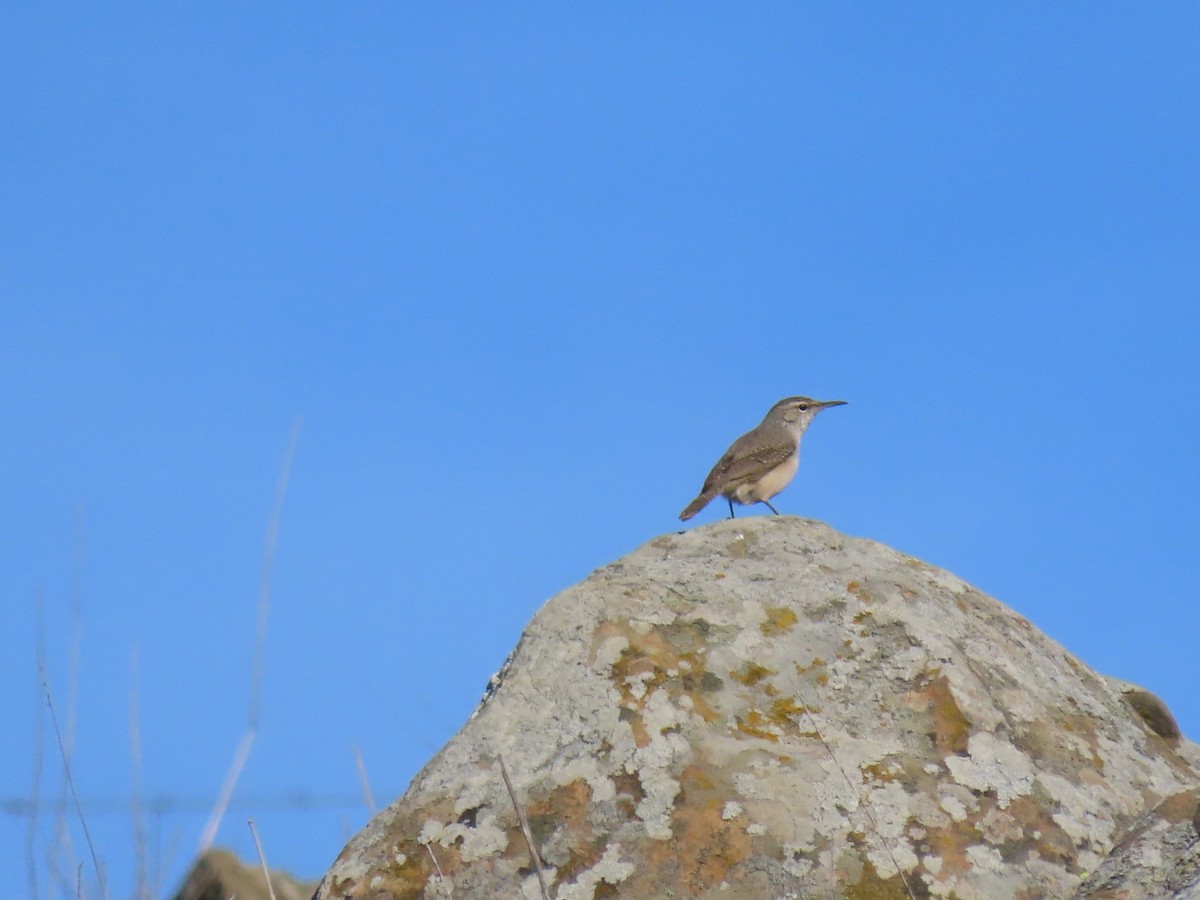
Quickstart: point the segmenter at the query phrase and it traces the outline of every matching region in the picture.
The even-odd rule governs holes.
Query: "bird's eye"
[[[798,409],[801,411],[807,411],[809,407],[808,404],[799,404]]]

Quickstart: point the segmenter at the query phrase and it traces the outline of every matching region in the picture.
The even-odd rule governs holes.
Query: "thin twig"
[[[801,701],[804,713],[818,738],[851,791],[860,798],[860,806],[867,817],[901,880],[906,894],[912,900],[916,900],[912,889],[894,854],[892,844],[882,833],[868,803],[862,800],[859,790],[852,782],[834,753],[832,747],[824,738],[811,711],[802,689],[797,684],[797,694]]]
[[[142,756],[139,725],[138,660],[137,644],[133,644],[130,649],[130,736],[132,771],[131,814],[136,862],[135,895],[136,900],[148,900],[151,896],[149,892],[147,858],[148,850],[145,818],[142,800]]]
[[[352,747],[361,786],[367,806],[372,816],[376,813],[376,805],[374,801],[363,759],[359,746],[355,743]]]
[[[248,818],[248,825],[254,840],[267,889],[271,900],[276,900],[276,899],[264,853],[255,827],[253,818]]]
[[[63,761],[65,778],[70,790],[91,856],[102,896],[107,900],[108,895],[104,875],[98,859],[75,787],[51,695],[44,668],[41,672],[42,683],[53,726],[55,731]]]
[[[80,504],[75,507],[72,552],[70,626],[68,650],[68,676],[65,737],[61,742],[65,746],[67,763],[73,756],[75,735],[82,634],[82,582],[84,526],[84,506]],[[73,843],[67,820],[67,784],[61,783],[59,789],[55,812],[54,842],[48,850],[51,871],[58,881],[64,894],[70,890],[70,883],[60,864],[68,871],[77,869]]]
[[[439,892],[441,888],[446,888],[448,896],[452,896],[452,889],[447,883],[443,874],[436,856],[432,847],[431,842],[424,845],[429,853],[438,877]]]
[[[255,738],[255,731],[251,729],[244,733],[235,752],[233,761],[224,781],[216,803],[202,834],[199,849],[201,854],[207,851],[214,841],[238,780],[247,760]]]
[[[37,866],[35,853],[44,747],[44,708],[39,697],[36,705],[33,766],[30,807],[25,842],[27,875],[31,900],[39,900],[40,895],[37,874]],[[35,659],[39,672],[45,669],[44,608],[43,598],[40,589],[36,595]]]
[[[253,744],[260,718],[266,630],[270,602],[271,582],[280,523],[293,458],[302,422],[296,419],[290,434],[276,487],[274,501],[265,539],[260,581],[259,600],[253,661],[252,666],[247,728],[240,742],[216,804],[201,837],[200,852],[204,852],[211,847]]]
[[[272,576],[282,513],[293,459],[301,428],[301,421],[296,419],[292,428],[277,482],[273,506],[265,540],[260,579],[260,593],[252,674],[252,688],[248,721],[251,728],[256,729],[260,717],[266,629],[270,601]]]
[[[502,756],[496,755],[504,782],[515,810],[534,865],[543,900],[550,900],[539,854],[535,846],[530,828],[525,813],[518,800],[504,762]]]

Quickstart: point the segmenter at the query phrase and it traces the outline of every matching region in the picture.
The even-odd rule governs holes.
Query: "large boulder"
[[[406,793],[353,839],[321,882],[316,898],[541,897],[537,874],[498,761],[503,758],[540,855],[549,897],[560,898],[1037,898],[1118,896],[1117,879],[1146,860],[1104,867],[1110,853],[1167,834],[1182,861],[1172,891],[1188,891],[1186,853],[1196,854],[1195,825],[1183,799],[1200,784],[1198,748],[1180,737],[1166,708],[1135,686],[1106,681],[1019,615],[954,576],[878,543],[847,537],[808,519],[767,516],[732,520],[656,539],[550,600],[537,614],[471,720],[419,773]]]

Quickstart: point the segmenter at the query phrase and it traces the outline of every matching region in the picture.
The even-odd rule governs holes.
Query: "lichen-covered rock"
[[[1152,714],[1153,728],[1125,695],[1009,609],[953,576],[893,550],[798,518],[766,516],[733,520],[657,539],[550,600],[533,619],[489,696],[455,738],[419,773],[406,794],[353,838],[322,882],[317,898],[540,897],[539,883],[496,759],[503,757],[541,853],[550,896],[563,900],[602,898],[1068,898],[1077,893],[1144,813],[1200,783],[1194,750]]]
[[[1174,794],[1137,820],[1107,859],[1081,886],[1076,900],[1139,900],[1143,898],[1179,898],[1183,900],[1200,900],[1200,789],[1194,788]]]

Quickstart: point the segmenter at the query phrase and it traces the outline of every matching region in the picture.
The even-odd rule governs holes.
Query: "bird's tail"
[[[719,493],[715,491],[704,491],[691,502],[679,515],[680,520],[686,521],[693,517],[700,511]]]

